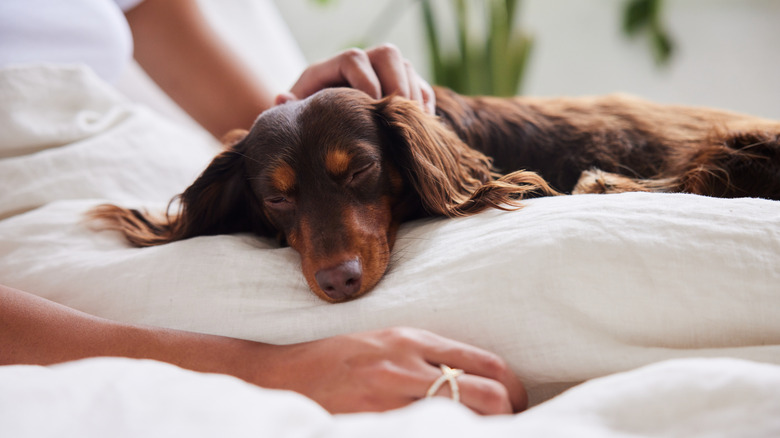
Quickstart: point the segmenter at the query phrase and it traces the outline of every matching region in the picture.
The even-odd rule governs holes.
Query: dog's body
[[[335,302],[357,297],[374,287],[386,270],[397,227],[405,220],[434,215],[455,216],[474,214],[487,208],[512,208],[523,197],[569,193],[606,193],[626,191],[673,191],[725,197],[754,196],[780,200],[780,123],[716,110],[658,105],[624,96],[555,99],[467,97],[437,88],[437,118],[424,114],[414,103],[394,97],[376,101],[355,90],[330,88],[305,100],[278,106],[260,115],[251,131],[229,140],[227,150],[215,158],[201,176],[180,196],[180,213],[163,219],[115,206],[100,206],[92,215],[121,230],[132,243],[140,246],[160,244],[200,235],[245,232],[277,237],[301,253],[303,273],[312,290],[323,299]]]
[[[660,105],[623,95],[557,99],[465,97],[440,89],[437,94],[439,111],[444,121],[464,142],[490,156],[499,173],[522,169],[537,172],[559,191],[581,193],[646,190],[651,191],[686,192],[721,197],[738,197],[749,196],[776,199],[780,196],[780,123],[713,109]],[[614,178],[628,185],[603,187],[581,174],[594,169],[628,177],[637,185],[633,187],[628,179]]]

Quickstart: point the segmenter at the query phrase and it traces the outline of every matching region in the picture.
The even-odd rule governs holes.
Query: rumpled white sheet
[[[580,382],[669,359],[725,356],[780,365],[780,202],[755,199],[722,200],[690,195],[634,194],[546,198],[529,201],[521,212],[490,212],[464,219],[433,219],[407,224],[400,231],[390,272],[373,292],[353,302],[330,306],[309,292],[299,271],[296,252],[247,235],[201,237],[153,248],[131,248],[114,232],[93,232],[82,220],[87,209],[105,201],[162,210],[169,198],[187,186],[217,150],[209,137],[177,126],[141,107],[130,104],[83,68],[30,67],[0,71],[0,254],[0,281],[102,317],[279,343],[297,342],[340,333],[398,325],[417,326],[491,350],[505,357],[528,385],[532,403],[537,404]],[[671,410],[685,409],[688,399],[672,400],[662,391],[646,394]],[[439,404],[394,414],[360,417],[380,422],[417,415],[417,409],[442,409]],[[597,408],[592,401],[567,407],[587,413]],[[444,416],[418,426],[435,431]],[[653,421],[639,409],[631,421]],[[707,367],[703,361],[689,377],[694,380]],[[729,366],[713,360],[713,374]],[[58,96],[46,107],[46,96]]]
[[[215,437],[373,437],[377,438],[486,437],[576,437],[585,438],[638,437],[769,437],[780,436],[780,367],[732,359],[693,359],[670,361],[588,382],[517,416],[479,417],[461,405],[439,398],[421,401],[406,408],[381,414],[358,414],[331,416],[315,403],[296,393],[261,389],[227,376],[195,373],[157,362],[102,358],[69,363],[48,368],[27,366],[0,367],[0,434],[9,437]]]

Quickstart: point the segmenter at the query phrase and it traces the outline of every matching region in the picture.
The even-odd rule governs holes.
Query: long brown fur
[[[460,96],[446,89],[437,89],[437,118],[426,114],[413,102],[393,97],[375,101],[355,90],[330,88],[302,101],[273,108],[260,116],[250,132],[231,133],[224,149],[189,188],[171,203],[175,213],[159,216],[111,205],[99,206],[90,217],[121,233],[135,246],[159,245],[196,236],[242,232],[275,237],[300,252],[304,276],[312,290],[323,299],[334,302],[355,298],[373,288],[387,269],[396,231],[401,222],[427,216],[465,217],[491,208],[518,209],[523,198],[571,193],[615,193],[627,191],[683,192],[722,197],[754,196],[780,200],[780,123],[713,109],[660,105],[621,95],[586,98],[543,99],[520,97],[511,99]]]

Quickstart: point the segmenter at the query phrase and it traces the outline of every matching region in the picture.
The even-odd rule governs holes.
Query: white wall
[[[660,69],[656,67],[644,40],[628,40],[620,33],[621,0],[525,0],[521,11],[522,21],[534,35],[536,42],[525,81],[524,95],[573,95],[627,92],[664,102],[714,106],[780,119],[780,0],[667,0],[665,17],[669,29],[677,44],[676,56],[668,67]],[[310,62],[321,59],[353,44],[371,33],[371,28],[379,22],[379,28],[395,11],[402,11],[398,24],[382,39],[397,44],[423,75],[428,76],[427,59],[419,9],[414,0],[332,0],[333,5],[324,7],[311,0],[274,0]],[[394,9],[389,12],[384,7],[392,3]]]

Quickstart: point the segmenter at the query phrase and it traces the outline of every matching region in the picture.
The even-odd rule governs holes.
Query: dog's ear
[[[469,199],[470,195],[491,178],[490,159],[465,145],[454,133],[447,129],[433,116],[427,114],[413,102],[399,97],[389,97],[375,103],[375,112],[381,125],[386,128],[386,138],[390,139],[389,152],[408,182],[419,196],[423,206],[430,214],[441,215],[451,215],[454,208]]]
[[[375,103],[375,113],[379,123],[386,129],[386,137],[390,139],[389,153],[418,196],[423,208],[432,215],[460,216],[474,214],[489,207],[505,209],[509,206],[518,207],[517,200],[528,194],[539,191],[551,194],[556,194],[540,176],[532,172],[517,172],[501,177],[492,171],[491,159],[467,145],[436,117],[426,113],[414,102],[397,97],[388,97]]]
[[[249,131],[242,129],[232,129],[228,133],[221,137],[220,141],[225,149],[227,150],[232,148],[245,139],[249,133]]]
[[[248,182],[248,178],[245,167],[245,154],[241,152],[243,138],[236,131],[224,138],[226,150],[216,156],[204,171],[184,192],[173,199],[171,205],[179,201],[178,212],[159,217],[143,212],[111,205],[101,205],[90,213],[90,218],[100,220],[104,228],[120,230],[130,242],[138,246],[151,246],[202,235],[226,234],[239,232],[252,231],[261,235],[273,235],[269,223],[255,199]]]
[[[231,147],[214,158],[204,171],[179,197],[180,206],[178,215],[171,222],[171,228],[176,240],[202,235],[226,234],[251,230],[256,208],[252,193],[248,183],[243,154]]]

